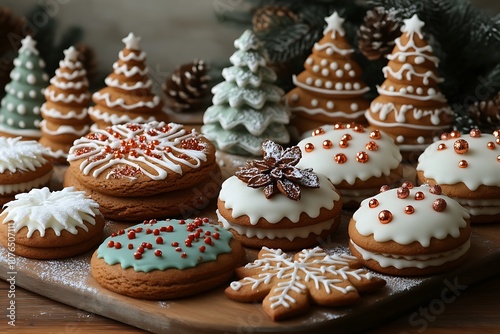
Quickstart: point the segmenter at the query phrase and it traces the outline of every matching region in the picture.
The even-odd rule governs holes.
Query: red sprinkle
[[[185,224],[185,220],[181,220],[180,219],[179,224],[183,225],[181,224]]]
[[[135,253],[134,254],[134,258],[137,259],[141,259],[142,258],[142,254],[137,252]]]
[[[133,244],[129,243],[128,245],[128,249],[133,249],[134,248]]]
[[[208,223],[209,222],[209,218],[205,217],[203,218],[202,219],[203,224],[204,223]]]
[[[154,235],[159,235],[160,234],[160,230],[158,229],[154,229],[153,232]]]
[[[207,248],[203,245],[202,244],[199,248],[200,253],[201,252],[204,252],[206,249]]]
[[[141,227],[137,227],[135,230],[135,232],[139,233],[143,231],[143,228]]]
[[[154,253],[156,255],[154,256],[161,257],[162,255],[162,251],[158,249],[156,249]]]
[[[113,232],[112,234],[111,232],[111,237],[116,237],[117,235],[117,233]]]
[[[163,232],[167,231],[167,228],[165,226],[161,226],[163,227],[160,227],[160,231]]]
[[[137,253],[141,253],[140,254],[144,253],[144,247],[140,246],[137,248]]]
[[[114,246],[116,249],[121,249],[122,246],[120,242],[116,242]]]
[[[204,240],[205,243],[209,245],[213,245],[213,241],[212,241],[211,237],[206,237]]]
[[[128,237],[128,239],[135,239],[136,237],[136,233],[133,231],[129,231],[127,235]]]
[[[107,245],[109,249],[110,248],[114,247],[114,241],[110,240]]]
[[[177,252],[181,252],[182,250],[182,248],[180,247],[176,247],[175,251]]]
[[[175,241],[171,243],[171,246],[174,247],[178,247],[179,243]]]
[[[190,239],[186,239],[185,242],[185,246],[190,247],[192,246],[192,241]]]
[[[118,235],[122,235],[125,234],[125,231],[122,229],[118,231]]]
[[[220,235],[220,234],[216,232],[212,234],[212,237],[215,239],[219,239]]]
[[[153,233],[153,230],[148,228],[147,230],[146,228],[146,234],[150,234]]]
[[[156,243],[159,244],[163,244],[164,241],[162,237],[157,237],[156,239]]]
[[[169,232],[173,232],[174,230],[173,226],[171,225],[170,225],[166,227],[166,231]]]
[[[211,232],[209,231],[205,231],[205,235],[210,236],[211,234]]]
[[[187,256],[187,255],[184,251],[181,255],[182,258],[186,258]]]

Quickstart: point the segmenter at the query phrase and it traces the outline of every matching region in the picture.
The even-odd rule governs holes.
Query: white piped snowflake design
[[[226,290],[226,295],[232,299],[245,302],[263,300],[264,309],[273,320],[280,320],[306,309],[310,299],[318,305],[329,306],[340,306],[352,304],[360,298],[358,292],[374,290],[385,285],[385,281],[375,277],[364,269],[360,268],[360,264],[355,257],[345,254],[337,254],[329,255],[320,247],[304,250],[291,257],[279,249],[271,249],[263,247],[255,261],[237,269],[238,276],[243,278],[238,281],[233,281]]]
[[[20,137],[14,138],[0,137],[0,173],[7,171],[14,173],[19,170],[24,171],[30,170],[32,171],[46,163],[47,161],[44,155],[49,153],[44,146],[35,141],[22,141]]]
[[[33,189],[28,193],[17,194],[14,200],[5,204],[5,208],[3,212],[5,216],[3,223],[7,223],[12,222],[16,233],[23,227],[28,227],[27,237],[31,237],[35,231],[39,231],[41,237],[44,237],[46,229],[53,229],[54,233],[59,236],[62,230],[66,230],[72,234],[78,234],[77,226],[86,231],[88,230],[84,223],[85,222],[95,225],[95,216],[100,215],[98,203],[91,199],[85,197],[85,191],[75,191],[73,187],[64,188],[63,190],[52,192],[46,187],[39,189]]]

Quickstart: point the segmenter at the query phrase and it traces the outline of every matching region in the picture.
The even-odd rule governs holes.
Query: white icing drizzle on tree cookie
[[[476,190],[482,185],[500,187],[500,164],[499,160],[500,152],[500,136],[496,136],[491,134],[481,134],[479,130],[475,129],[469,134],[465,135],[455,131],[449,134],[443,134],[444,139],[439,140],[428,146],[418,159],[417,171],[422,171],[425,178],[433,179],[440,184],[452,185],[462,182],[472,191]],[[459,153],[455,150],[454,144],[461,139],[467,143],[467,151]],[[459,165],[461,161],[467,161],[467,167],[462,169]],[[464,195],[464,197],[469,197],[469,195]],[[497,130],[495,133],[500,134]]]
[[[432,238],[442,240],[448,237],[458,238],[461,234],[461,229],[467,226],[467,220],[470,216],[458,202],[444,195],[432,193],[429,186],[406,188],[408,192],[405,198],[398,196],[398,189],[393,189],[382,192],[372,198],[368,198],[361,202],[359,209],[353,215],[356,229],[362,236],[373,236],[375,241],[380,242],[393,241],[403,245],[407,245],[413,242],[418,242],[424,247],[429,247]],[[434,202],[439,199],[446,201],[444,212],[433,209]],[[390,216],[389,222],[379,220],[382,211]],[[414,212],[405,212],[406,206],[411,206]],[[376,204],[370,204],[371,200],[376,200]]]
[[[13,138],[1,137],[0,135],[0,173],[7,171],[14,173],[18,171],[32,171],[48,162],[44,156],[47,152],[45,148],[42,145],[35,141],[22,141],[20,137]]]
[[[207,161],[206,143],[199,141],[200,136],[195,130],[188,131],[181,124],[158,122],[152,122],[144,124],[136,124],[130,123],[119,125],[114,125],[103,130],[99,130],[75,141],[69,153],[68,161],[83,159],[80,164],[80,170],[86,175],[98,176],[106,170],[108,179],[114,168],[123,165],[129,166],[129,172],[135,174],[143,174],[154,180],[164,180],[170,172],[182,174],[182,165],[195,169],[201,166],[201,161]]]
[[[108,93],[95,92],[92,96],[94,100],[104,100],[107,107],[111,108],[118,107],[128,110],[131,110],[143,107],[151,108],[152,109],[158,106],[161,101],[160,97],[155,95],[152,100],[140,101],[131,104],[127,104],[123,98],[117,98],[116,100],[112,100],[110,94]],[[89,110],[90,114],[90,110],[94,110],[96,109],[91,107]]]
[[[73,187],[64,188],[63,190],[52,192],[46,187],[39,189],[33,189],[28,193],[17,194],[14,201],[7,203],[3,212],[6,215],[3,222],[5,224],[12,222],[16,233],[23,227],[28,227],[27,237],[30,238],[36,230],[39,232],[41,237],[44,237],[46,229],[52,229],[57,236],[60,236],[62,231],[65,230],[74,235],[79,233],[77,226],[87,232],[88,229],[84,222],[95,225],[95,217],[100,214],[97,202],[85,197],[85,192],[81,191],[75,191]]]
[[[375,125],[394,126],[400,126],[419,129],[429,129],[428,125],[406,123],[406,112],[411,111],[415,119],[418,120],[426,117],[430,117],[430,120],[433,125],[444,129],[449,127],[445,124],[441,124],[441,114],[451,114],[451,109],[447,106],[441,108],[429,110],[423,110],[411,104],[408,105],[404,104],[397,108],[392,102],[388,103],[373,102],[370,107],[370,110],[374,113],[378,113],[381,120],[385,121],[390,114],[394,114],[396,123],[391,123],[379,122],[376,120],[368,113],[367,118],[370,118],[370,122]]]

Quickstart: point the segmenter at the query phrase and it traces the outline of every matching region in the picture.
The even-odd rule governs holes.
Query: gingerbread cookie
[[[391,137],[379,130],[369,130],[358,124],[338,124],[332,126],[326,125],[313,131],[311,137],[304,138],[298,144],[302,152],[302,158],[297,165],[302,168],[312,168],[315,172],[325,174],[341,193],[345,207],[356,208],[363,199],[376,194],[382,185],[393,183],[400,180],[402,173],[401,161],[402,157],[398,148],[394,143]]]
[[[33,188],[43,187],[49,184],[53,169],[52,163],[48,160],[48,152],[44,147],[35,141],[22,141],[21,137],[13,138],[0,137],[0,204],[2,205],[14,199],[15,194],[29,191]]]
[[[194,130],[175,123],[152,122],[143,124],[129,124],[116,125],[92,133],[75,141],[69,153],[68,160],[70,164],[64,178],[64,186],[74,185],[78,190],[84,190],[99,203],[104,216],[108,219],[119,221],[141,221],[150,217],[163,218],[182,215],[187,216],[207,205],[211,199],[216,197],[221,183],[220,170],[215,161],[215,149],[211,142]]]
[[[312,48],[312,53],[305,62],[304,66],[305,70],[297,76],[293,75],[293,82],[296,87],[286,94],[286,101],[292,113],[291,123],[300,135],[325,124],[332,124],[338,122],[353,122],[362,123],[366,122],[364,115],[369,106],[369,100],[363,96],[370,88],[361,80],[362,70],[353,57],[354,51],[346,39],[343,24],[344,20],[335,11],[331,16],[325,19],[327,26],[324,31],[324,37]]]
[[[105,288],[118,293],[137,298],[160,300],[184,297],[210,290],[230,279],[236,267],[245,263],[245,252],[238,241],[233,238],[231,233],[220,227],[210,224],[206,217],[187,220],[169,220],[165,221],[147,220],[142,223],[114,233],[104,241],[94,253],[91,259],[91,272],[96,281]]]
[[[417,169],[418,178],[422,183],[439,184],[445,194],[459,202],[470,213],[472,223],[484,223],[499,222],[500,216],[500,131],[496,130],[493,134],[482,134],[480,130],[474,128],[468,135],[453,131],[442,135],[440,140],[429,146],[419,158]]]
[[[405,158],[415,160],[422,151],[431,143],[438,138],[440,133],[451,127],[453,113],[447,102],[446,98],[441,92],[438,84],[444,80],[438,76],[438,68],[439,60],[433,53],[432,47],[425,41],[422,29],[424,23],[415,15],[410,19],[404,20],[403,35],[395,40],[396,45],[392,53],[388,56],[389,62],[383,69],[386,80],[377,88],[380,95],[373,100],[369,109],[366,113],[366,117],[371,126],[381,129],[393,137],[400,148]]]
[[[318,244],[319,241],[335,231],[340,222],[340,213],[342,206],[342,201],[334,186],[324,175],[316,174],[310,169],[300,169],[295,167],[301,156],[300,149],[296,146],[284,150],[280,145],[268,140],[262,146],[263,160],[248,161],[248,166],[240,169],[235,175],[224,181],[219,195],[217,215],[220,223],[234,233],[235,237],[245,246],[259,248],[263,246],[286,249],[300,249]]]
[[[322,248],[305,249],[291,257],[279,249],[271,249],[264,247],[259,253],[258,258],[254,262],[237,269],[236,273],[241,280],[232,282],[224,292],[229,298],[240,302],[262,302],[264,312],[274,321],[281,320],[306,312],[311,302],[322,306],[333,307],[350,305],[360,300],[360,293],[369,292],[383,287],[386,282],[382,279],[375,277],[364,269],[360,268],[360,264],[355,257],[344,254],[327,254]]]
[[[84,192],[76,191],[72,188],[65,188],[60,191],[51,192],[48,188],[34,189],[29,192],[16,195],[15,200],[5,204],[4,210],[0,216],[0,241],[6,248],[10,243],[11,234],[15,234],[15,247],[12,251],[17,255],[37,259],[56,259],[74,256],[85,252],[95,247],[101,242],[103,235],[104,219],[100,213],[96,202],[86,197]]]
[[[469,215],[463,207],[456,201],[441,193],[441,188],[437,186],[426,186],[415,187],[409,182],[405,182],[401,187],[391,189],[387,186],[381,189],[381,193],[362,202],[360,207],[354,214],[349,224],[350,250],[364,265],[376,271],[387,274],[402,276],[414,276],[434,274],[448,270],[462,263],[467,256],[470,248],[470,242],[471,230],[469,222]]]

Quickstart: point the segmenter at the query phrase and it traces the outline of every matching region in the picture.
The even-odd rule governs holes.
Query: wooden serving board
[[[192,333],[255,333],[264,332],[287,333],[304,333],[314,331],[325,332],[334,330],[342,332],[356,332],[372,327],[413,308],[422,303],[433,298],[440,298],[442,292],[451,285],[467,286],[499,273],[500,249],[500,226],[474,226],[470,258],[459,268],[443,275],[420,278],[401,278],[376,275],[387,280],[387,286],[374,294],[364,295],[361,302],[351,307],[339,308],[326,308],[313,306],[309,312],[293,319],[280,322],[272,322],[262,311],[261,304],[242,304],[227,299],[223,292],[226,285],[212,291],[188,298],[176,300],[150,301],[135,299],[117,294],[101,288],[91,276],[89,262],[91,253],[64,260],[42,261],[16,257],[15,270],[16,285],[60,302],[153,332]],[[347,221],[352,213],[346,211],[343,215],[343,223],[333,237],[321,246],[329,252],[347,252]],[[0,278],[7,279],[10,275],[8,250],[2,247],[0,251]],[[114,223],[107,223],[106,234],[124,227]],[[255,251],[248,251],[249,261],[255,257]]]

